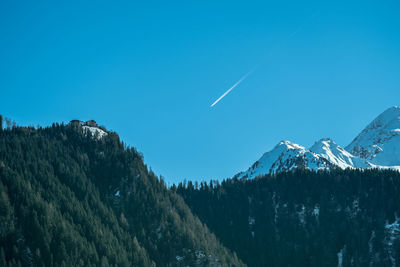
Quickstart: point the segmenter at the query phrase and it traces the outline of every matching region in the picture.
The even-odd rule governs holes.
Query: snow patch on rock
[[[93,137],[97,137],[97,139],[100,139],[107,135],[107,132],[106,132],[101,129],[96,127],[86,126],[82,126],[82,128],[85,134],[86,134],[90,133]]]
[[[388,109],[381,114],[370,123],[345,149],[354,155],[367,160],[374,165],[383,166],[400,166],[400,107],[395,106]]]

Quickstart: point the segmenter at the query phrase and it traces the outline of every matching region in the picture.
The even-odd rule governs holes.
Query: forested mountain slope
[[[171,189],[182,195],[195,214],[214,232],[224,245],[231,249],[249,266],[394,266],[400,266],[400,173],[396,171],[374,170],[337,170],[317,172],[304,170],[291,171],[249,180],[228,179],[220,184],[215,182],[208,184],[187,182]]]
[[[18,127],[0,131],[0,266],[189,266],[243,266],[238,258],[219,243],[215,237],[191,212],[181,197],[166,188],[162,180],[158,179],[144,164],[142,157],[135,149],[125,146],[119,139],[118,135],[93,126],[75,122],[67,125],[55,125],[46,128]]]

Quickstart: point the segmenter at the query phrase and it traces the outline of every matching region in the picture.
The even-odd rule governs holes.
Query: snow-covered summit
[[[289,141],[281,141],[269,152],[266,153],[245,172],[239,173],[239,178],[252,178],[267,174],[271,174],[283,171],[289,171],[297,168],[304,169],[309,169],[316,170],[329,168],[330,164],[327,160],[317,155],[304,147]]]
[[[314,143],[314,145],[309,149],[313,152],[326,159],[331,163],[336,166],[342,169],[351,168],[365,168],[369,167],[368,163],[364,160],[354,156],[350,153],[341,147],[330,138],[324,138]]]
[[[338,168],[342,169],[351,168],[369,168],[392,169],[400,170],[400,107],[395,106],[388,109],[381,114],[375,119],[344,149],[329,138],[323,138],[318,141],[309,149],[294,143],[287,141],[282,141],[270,151],[266,153],[246,171],[238,174],[238,178],[252,178],[267,174],[272,174],[283,171],[287,171],[298,168],[314,170]]]
[[[395,106],[388,109],[381,114],[368,125],[345,149],[354,155],[367,160],[375,165],[390,166],[400,166],[400,107]]]

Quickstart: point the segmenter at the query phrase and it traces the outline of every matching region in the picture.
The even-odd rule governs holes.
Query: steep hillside
[[[218,242],[214,235],[193,215],[180,196],[166,189],[165,185],[144,165],[142,157],[135,149],[125,146],[119,139],[117,134],[94,125],[74,122],[67,125],[55,125],[51,127],[38,129],[21,127],[0,131],[0,266],[105,266],[243,266],[237,258]]]

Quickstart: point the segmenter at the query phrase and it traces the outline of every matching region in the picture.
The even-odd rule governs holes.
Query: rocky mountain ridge
[[[325,170],[329,170],[333,168],[348,169],[346,168],[357,169],[375,168],[386,169],[393,169],[400,170],[400,107],[395,106],[386,110],[375,119],[347,146],[343,148],[337,144],[330,138],[324,138],[314,143],[314,145],[308,149],[302,146],[286,140],[280,142],[270,151],[266,153],[247,170],[238,174],[237,177],[242,178],[253,178],[267,174],[274,174],[284,171],[290,171],[294,169]]]

